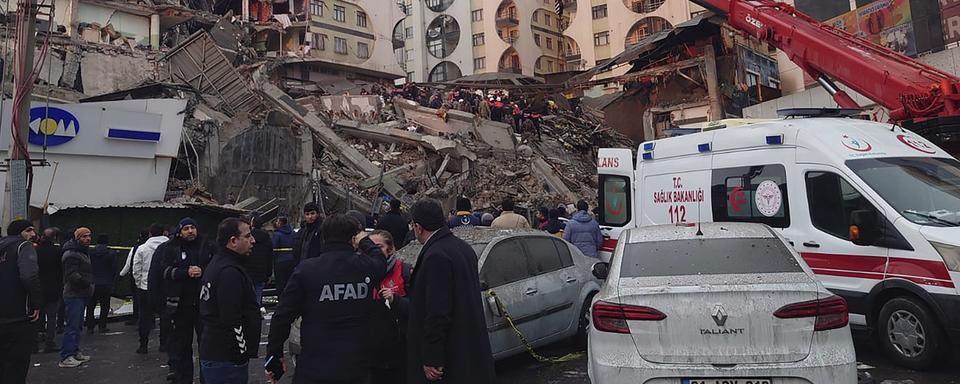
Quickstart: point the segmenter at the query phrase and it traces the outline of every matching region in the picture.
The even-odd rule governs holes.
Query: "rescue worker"
[[[30,355],[34,348],[35,322],[40,318],[40,310],[43,303],[41,283],[38,271],[37,255],[31,241],[36,235],[34,226],[27,220],[15,220],[8,225],[7,230],[8,236],[0,240],[0,306],[0,383],[24,384],[30,364]]]
[[[192,382],[194,374],[193,345],[195,333],[199,342],[201,331],[201,325],[199,319],[199,308],[200,284],[204,270],[210,262],[214,249],[199,232],[196,221],[187,217],[180,220],[174,238],[157,248],[154,258],[158,261],[162,277],[162,289],[164,293],[166,310],[172,321],[173,325],[168,347],[169,366],[173,376],[172,381],[176,384]]]
[[[407,303],[406,292],[412,269],[411,265],[403,262],[396,254],[395,241],[391,233],[385,230],[376,230],[370,233],[369,237],[381,250],[387,259],[386,275],[373,292],[374,298],[378,303],[377,308],[376,324],[372,329],[377,341],[371,378],[371,384],[401,384],[406,382],[406,355],[405,330],[407,322]]]
[[[463,196],[457,197],[456,206],[456,211],[453,217],[450,218],[448,222],[448,226],[450,229],[461,226],[476,226],[480,225],[480,218],[472,213],[472,205],[470,200]]]
[[[289,335],[291,325],[296,318],[301,317],[301,351],[293,383],[363,383],[369,376],[372,364],[370,360],[375,340],[369,329],[375,324],[374,319],[378,305],[372,298],[374,290],[385,274],[387,262],[381,249],[362,232],[360,223],[346,215],[336,214],[324,220],[322,231],[324,243],[319,257],[305,260],[298,265],[281,296],[272,320],[267,349],[267,359],[282,359],[284,344]],[[267,377],[273,379],[272,374],[267,371]]]
[[[227,218],[219,224],[217,234],[218,252],[208,266],[202,280],[200,295],[200,312],[202,321],[203,335],[200,339],[199,354],[202,378],[205,384],[246,384],[248,380],[248,361],[258,355],[262,321],[259,306],[256,302],[252,283],[243,266],[244,259],[249,256],[255,242],[247,222],[239,218]]]

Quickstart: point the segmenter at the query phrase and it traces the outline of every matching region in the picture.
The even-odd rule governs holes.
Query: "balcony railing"
[[[405,41],[402,37],[394,36],[392,39],[393,48],[396,49],[405,47]]]
[[[515,15],[508,15],[503,17],[498,17],[496,21],[496,27],[508,27],[519,26],[519,21]]]
[[[565,60],[569,63],[578,62],[581,60],[581,55],[580,53],[572,54],[569,53],[564,56]]]
[[[645,1],[634,1],[630,7],[633,12],[640,13],[648,13],[653,12],[659,8],[666,0],[647,0]]]

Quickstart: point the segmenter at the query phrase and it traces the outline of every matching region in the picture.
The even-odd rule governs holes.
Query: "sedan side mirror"
[[[604,280],[608,278],[609,270],[610,266],[608,262],[599,262],[594,264],[592,268],[592,273],[597,279]]]
[[[864,246],[868,246],[877,244],[881,236],[879,220],[875,211],[871,210],[856,210],[851,212],[850,216],[849,231],[849,240],[857,245]]]

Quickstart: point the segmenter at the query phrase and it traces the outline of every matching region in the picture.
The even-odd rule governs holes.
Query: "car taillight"
[[[775,317],[783,319],[797,318],[816,317],[815,327],[815,331],[821,331],[845,327],[848,323],[848,307],[846,302],[843,298],[836,296],[831,296],[824,299],[807,301],[788,305],[777,310],[774,314]]]
[[[592,307],[591,313],[594,326],[598,331],[629,334],[630,331],[626,321],[658,321],[663,320],[668,316],[657,310],[649,307],[610,303],[603,301],[598,301]]]

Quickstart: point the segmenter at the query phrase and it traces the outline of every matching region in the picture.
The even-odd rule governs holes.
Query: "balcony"
[[[502,39],[511,46],[515,44],[519,39],[518,37],[507,37]]]
[[[577,10],[577,0],[565,0],[563,1],[564,11],[567,12],[576,12]]]
[[[522,74],[522,72],[521,68],[517,67],[500,67],[497,72],[505,73],[509,73]]]
[[[496,25],[498,28],[502,28],[519,26],[519,21],[516,15],[506,15],[504,16],[498,16],[496,20]]]
[[[405,47],[405,41],[402,35],[394,35],[392,38],[392,44],[394,49],[397,49]]]
[[[648,13],[656,11],[666,0],[643,0],[641,1],[634,1],[631,3],[629,8],[634,12],[639,13]]]
[[[567,63],[575,63],[581,61],[581,55],[579,52],[575,54],[569,53],[567,53],[564,57]]]

